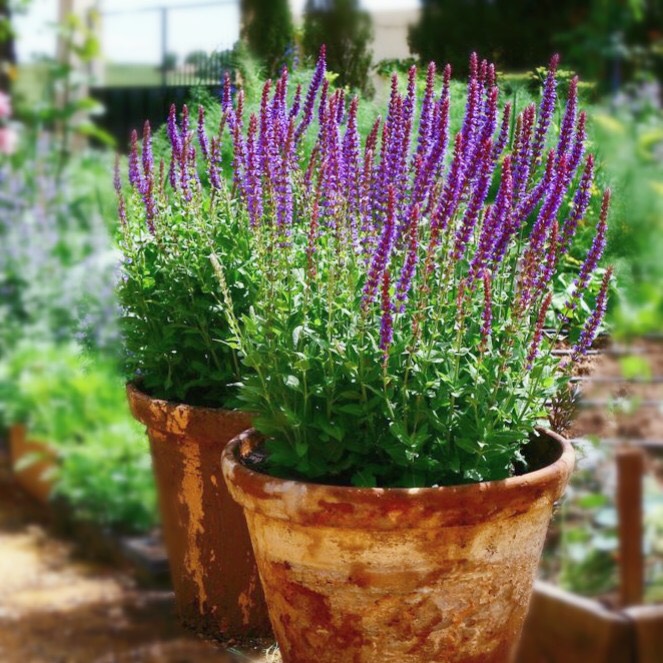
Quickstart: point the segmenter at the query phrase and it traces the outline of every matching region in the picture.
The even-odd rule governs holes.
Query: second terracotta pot
[[[55,450],[49,445],[39,441],[29,439],[24,424],[12,425],[9,432],[10,459],[13,472],[17,482],[23,489],[33,497],[44,504],[49,501],[55,485],[54,477],[58,468],[58,459]]]
[[[537,441],[536,471],[502,481],[450,487],[411,489],[369,489],[323,485],[276,478],[250,469],[241,461],[260,441],[255,433],[245,433],[227,447],[222,456],[223,474],[234,497],[244,508],[274,628],[284,663],[508,663],[519,640],[553,504],[563,493],[574,463],[573,449],[565,439],[548,432]]]
[[[178,612],[185,623],[197,631],[219,638],[244,637],[270,637],[271,628],[246,525],[241,509],[229,495],[220,472],[219,457],[226,444],[250,425],[249,416],[237,412],[189,406],[151,398],[130,384],[127,391],[132,413],[147,429],[158,492],[164,539],[166,545]]]

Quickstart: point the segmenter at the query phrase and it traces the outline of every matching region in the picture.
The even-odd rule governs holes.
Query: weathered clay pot
[[[48,502],[54,487],[54,475],[57,470],[58,462],[56,453],[52,447],[44,442],[28,439],[25,425],[12,425],[9,431],[10,460],[13,473],[18,484],[28,493],[40,502],[44,503]],[[24,461],[28,461],[28,456],[33,459],[24,466]]]
[[[188,406],[151,398],[130,384],[127,391],[132,413],[147,429],[158,492],[164,539],[167,550],[178,612],[185,623],[200,632],[216,637],[269,636],[272,632],[242,509],[230,497],[222,478],[219,466],[219,456],[226,443],[250,425],[249,416],[238,412]]]
[[[520,635],[554,502],[562,495],[574,464],[574,452],[567,440],[548,432],[527,447],[539,456],[535,472],[501,481],[453,487],[410,489],[368,489],[315,484],[276,478],[250,469],[240,461],[260,442],[255,432],[249,430],[232,442],[222,453],[223,474],[233,497],[244,507],[273,626],[285,663],[471,663],[506,663],[511,658]]]

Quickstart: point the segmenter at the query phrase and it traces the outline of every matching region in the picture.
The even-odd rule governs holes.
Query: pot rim
[[[551,504],[562,496],[575,462],[575,453],[569,440],[549,430],[537,429],[540,435],[545,436],[557,446],[556,458],[543,467],[525,474],[498,480],[448,486],[408,488],[373,488],[331,485],[277,477],[246,467],[239,458],[240,445],[255,444],[259,434],[253,429],[247,429],[230,442],[221,453],[221,463],[224,477],[234,498],[245,508],[272,517],[294,520],[302,524],[319,523],[321,511],[326,511],[325,524],[331,526],[345,526],[354,516],[354,511],[360,510],[374,514],[374,527],[381,529],[394,527],[401,520],[400,527],[414,527],[418,525],[409,522],[415,511],[433,526],[468,525],[490,517],[506,518],[516,516],[530,509],[534,503],[541,501]]]
[[[137,382],[132,380],[126,382],[125,387],[126,392],[130,400],[133,399],[138,402],[155,403],[161,407],[165,407],[172,410],[185,408],[197,411],[206,411],[212,413],[218,413],[219,411],[228,412],[234,411],[222,407],[216,408],[205,406],[198,406],[179,401],[175,401],[151,396],[146,392],[142,390]]]
[[[219,427],[220,419],[235,422],[237,426],[248,428],[250,424],[250,416],[244,412],[222,408],[213,408],[205,406],[197,406],[153,397],[141,390],[135,382],[131,381],[126,383],[126,392],[132,414],[137,420],[148,428],[182,434],[202,434],[206,437],[214,437],[214,430]]]

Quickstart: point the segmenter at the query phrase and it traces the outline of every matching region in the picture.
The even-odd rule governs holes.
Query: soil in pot
[[[276,478],[249,468],[241,461],[261,443],[252,431],[237,438],[222,454],[223,473],[233,497],[244,507],[273,626],[285,663],[428,663],[435,661],[474,663],[505,663],[510,660],[521,631],[554,502],[561,496],[573,467],[574,453],[568,441],[548,432],[529,448],[541,469],[503,481],[452,487],[411,489],[367,489],[315,484]]]
[[[158,491],[163,533],[179,615],[185,624],[197,631],[215,638],[270,637],[271,629],[248,532],[241,508],[230,497],[222,478],[219,465],[220,454],[227,443],[250,425],[248,416],[237,412],[175,404],[152,398],[130,385],[127,391],[133,415],[147,427]]]

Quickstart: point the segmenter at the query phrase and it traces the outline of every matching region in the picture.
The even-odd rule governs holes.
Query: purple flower
[[[203,106],[199,104],[198,113],[198,119],[197,130],[198,140],[204,160],[208,160],[210,152],[208,138],[205,129],[205,112]]]
[[[454,260],[458,261],[464,256],[466,247],[478,219],[481,210],[487,195],[491,178],[490,163],[490,159],[492,148],[492,144],[490,140],[484,142],[477,181],[465,213],[455,236],[455,240],[451,255]]]
[[[419,214],[419,206],[415,205],[411,210],[407,228],[408,248],[406,256],[396,288],[396,299],[399,303],[399,312],[404,312],[408,294],[410,290],[416,267],[419,244],[418,230]]]
[[[585,355],[590,348],[596,338],[597,334],[606,312],[607,304],[607,294],[613,271],[612,267],[609,267],[604,275],[596,302],[595,308],[585,324],[578,340],[572,351],[571,362],[577,361],[580,357]]]
[[[295,134],[295,142],[298,144],[302,136],[312,121],[315,102],[318,93],[325,77],[326,69],[326,48],[323,44],[320,49],[319,57],[314,72],[311,82],[309,86],[303,108],[302,117]]]
[[[508,101],[504,106],[500,131],[493,148],[492,160],[497,160],[504,150],[509,134],[512,105]]]
[[[586,287],[592,274],[597,267],[606,245],[607,225],[607,219],[611,195],[610,189],[606,189],[604,193],[599,221],[596,230],[596,234],[579,274],[574,283],[576,293],[581,293]]]
[[[530,171],[530,164],[532,149],[532,139],[535,115],[535,106],[532,104],[525,109],[518,118],[518,127],[516,131],[516,143],[514,151],[513,173],[514,185],[514,198],[519,201],[524,194],[527,188]]]
[[[167,125],[167,132],[171,145],[173,158],[176,162],[179,160],[182,147],[182,143],[180,134],[177,123],[176,108],[173,103],[170,108]]]
[[[144,124],[142,150],[142,160],[143,172],[146,178],[150,178],[152,176],[154,164],[152,145],[151,128],[148,120]]]
[[[611,193],[609,188],[604,193],[599,221],[596,228],[596,233],[589,251],[582,266],[578,275],[574,281],[572,293],[565,305],[563,312],[560,317],[564,321],[568,322],[572,311],[574,311],[588,284],[592,274],[597,267],[604,250],[606,244],[607,224],[607,218]]]
[[[213,137],[211,143],[211,148],[208,169],[208,174],[211,186],[216,190],[221,189],[221,183],[218,166],[221,160],[220,147],[220,139],[216,137]]]
[[[142,191],[143,187],[143,183],[139,165],[138,146],[138,138],[136,130],[132,130],[130,142],[129,165],[129,181],[131,185],[139,191]]]
[[[302,85],[298,83],[295,93],[292,106],[290,110],[289,118],[295,118],[298,114],[301,107],[301,101]]]
[[[358,100],[355,96],[351,101],[348,116],[348,120],[342,148],[343,154],[343,173],[344,179],[343,183],[348,199],[348,209],[351,214],[358,213],[360,205],[360,192],[359,173],[360,169],[359,154],[359,135],[357,127],[357,116]]]
[[[569,87],[567,103],[565,112],[560,130],[560,134],[557,147],[557,158],[558,162],[567,155],[567,151],[570,145],[576,120],[577,104],[577,92],[578,78],[577,76],[572,79]]]
[[[503,257],[510,238],[510,219],[513,195],[513,188],[511,170],[511,158],[508,154],[502,163],[501,183],[496,197],[495,204],[485,214],[478,247],[471,263],[468,281],[471,285],[487,263],[492,260],[494,265],[499,264]]]
[[[374,300],[380,280],[388,264],[393,246],[395,235],[395,193],[393,185],[389,185],[388,190],[388,205],[386,218],[380,239],[374,251],[367,276],[366,282],[363,290],[362,307],[365,311],[371,305]]]
[[[580,183],[573,200],[572,208],[562,227],[562,239],[560,245],[560,255],[565,254],[569,249],[579,223],[584,217],[589,206],[594,173],[594,156],[590,154],[587,159],[586,163]]]
[[[538,119],[532,152],[532,165],[536,166],[541,160],[546,137],[556,102],[556,92],[557,86],[556,73],[559,62],[559,54],[552,55],[550,63],[539,110]]]
[[[586,114],[584,111],[579,114],[574,141],[574,144],[571,153],[569,165],[569,170],[571,177],[575,173],[584,154],[586,137]]]
[[[417,154],[423,160],[428,153],[430,148],[430,136],[434,106],[433,97],[434,99],[434,87],[436,70],[436,66],[434,62],[430,62],[428,66],[425,92],[422,102],[419,123]]]

